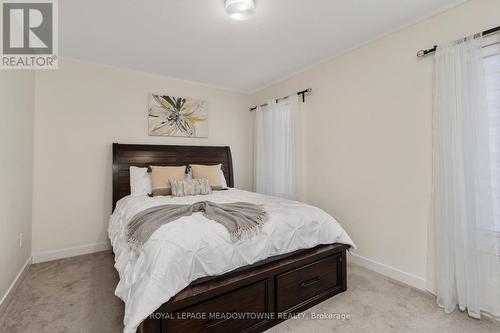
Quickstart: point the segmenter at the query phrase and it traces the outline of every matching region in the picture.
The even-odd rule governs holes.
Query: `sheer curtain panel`
[[[298,96],[290,96],[289,98],[276,102],[276,100],[268,100],[267,106],[257,107],[255,117],[255,161],[256,191],[264,194],[292,199],[296,200],[300,199],[300,158],[301,152],[300,123],[300,112]]]
[[[498,150],[500,146],[498,131],[498,105],[489,107],[495,97],[489,97],[485,72],[486,58],[483,58],[482,36],[476,35],[437,48],[435,59],[433,133],[433,220],[436,284],[437,303],[449,314],[457,307],[477,319],[483,312],[500,318],[500,242],[499,231],[495,224],[495,215],[498,216],[498,205],[494,205],[493,194],[497,185],[495,179],[498,168]],[[492,80],[498,82],[499,73]]]

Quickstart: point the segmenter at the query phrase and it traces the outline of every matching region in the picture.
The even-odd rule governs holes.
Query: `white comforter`
[[[198,278],[222,274],[243,266],[255,263],[268,257],[287,253],[300,249],[311,248],[319,244],[342,243],[353,245],[352,240],[334,218],[318,208],[297,202],[234,189],[226,191],[218,191],[206,196],[194,196],[177,198],[169,197],[127,196],[119,201],[111,218],[108,231],[115,255],[115,266],[120,276],[120,281],[114,293],[125,302],[124,333],[135,333],[137,326],[161,305]],[[127,244],[126,227],[131,218],[140,211],[150,207],[165,204],[187,204],[207,200],[217,203],[248,202],[264,205],[270,217],[259,234],[247,240],[243,240],[233,243],[227,231],[221,224],[208,220],[199,213],[178,219],[159,228],[145,244],[140,254],[131,251]]]

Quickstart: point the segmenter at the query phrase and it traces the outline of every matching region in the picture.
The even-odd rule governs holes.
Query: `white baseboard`
[[[420,290],[426,291],[426,287],[427,283],[426,280],[418,276],[408,273],[387,265],[362,256],[353,253],[349,253],[349,258],[352,263],[376,272]]]
[[[13,296],[26,275],[30,266],[32,262],[32,257],[30,256],[21,269],[12,283],[3,296],[0,301],[0,322],[3,317],[8,306]]]
[[[40,263],[60,259],[82,255],[88,254],[110,250],[111,246],[109,242],[104,242],[100,243],[92,244],[76,247],[56,250],[38,253],[33,255],[33,263]]]

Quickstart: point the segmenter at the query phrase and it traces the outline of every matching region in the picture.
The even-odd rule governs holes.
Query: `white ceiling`
[[[60,0],[59,5],[60,52],[62,56],[97,63],[132,69],[246,92],[250,92],[325,59],[344,52],[384,34],[458,4],[465,0],[258,0],[255,15],[246,21],[233,21],[225,13],[224,0]]]

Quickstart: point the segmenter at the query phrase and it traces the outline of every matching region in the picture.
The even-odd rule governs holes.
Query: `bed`
[[[230,147],[143,145],[115,144],[113,146],[113,212],[108,230],[115,257],[115,264],[121,279],[114,293],[125,302],[125,333],[215,332],[261,332],[324,300],[347,290],[346,251],[354,245],[348,235],[332,217],[318,208],[296,202],[234,189],[233,167]],[[128,247],[123,231],[131,217],[146,208],[168,203],[192,203],[201,200],[207,200],[219,203],[242,201],[265,205],[271,217],[259,234],[250,239],[233,243],[224,227],[197,214],[182,218],[158,229],[139,254]],[[215,165],[220,163],[230,190],[217,191],[201,199],[197,197],[130,197],[130,166],[146,167],[150,165],[179,166],[193,164]]]

